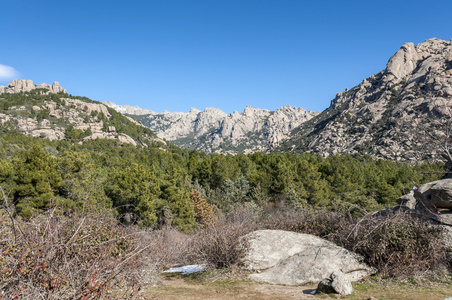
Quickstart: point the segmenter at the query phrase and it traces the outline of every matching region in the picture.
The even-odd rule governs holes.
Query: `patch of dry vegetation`
[[[363,256],[366,263],[371,266],[376,268],[382,277],[402,277],[417,274],[437,272],[446,272],[451,267],[448,257],[448,250],[440,240],[441,227],[433,226],[428,222],[416,215],[403,213],[381,217],[377,217],[367,214],[362,217],[352,217],[346,213],[330,212],[319,213],[312,212],[303,216],[291,229],[294,231],[312,234],[329,240],[340,246]]]
[[[15,219],[14,226],[4,213],[0,217],[1,230],[0,235],[0,288],[2,295],[8,299],[97,299],[104,295],[112,294],[123,297],[135,295],[141,290],[142,268],[149,245],[144,244],[143,232],[131,226],[127,227],[120,225],[114,217],[108,212],[68,216],[60,215],[55,208],[26,221]]]
[[[406,278],[415,274],[429,275],[434,274],[446,274],[451,267],[447,255],[449,250],[440,243],[439,230],[421,219],[408,214],[402,214],[376,218],[368,214],[361,217],[352,217],[347,211],[341,212],[298,211],[282,207],[259,211],[249,207],[241,207],[221,217],[214,223],[205,225],[190,234],[169,227],[148,231],[132,226],[122,226],[108,210],[98,213],[74,213],[70,217],[61,213],[55,208],[28,220],[14,219],[14,224],[5,211],[0,214],[0,288],[5,298],[31,299],[46,298],[71,299],[90,299],[136,297],[141,295],[143,287],[157,282],[159,273],[166,268],[186,264],[207,264],[214,268],[226,268],[237,270],[247,247],[247,241],[241,238],[248,233],[260,229],[280,229],[317,235],[364,256],[365,262],[378,269],[382,278]]]
[[[240,238],[249,232],[260,229],[278,229],[316,235],[363,256],[366,263],[371,266],[376,268],[381,276],[385,278],[403,278],[417,274],[447,274],[452,268],[448,253],[452,251],[441,242],[441,227],[435,226],[414,214],[403,213],[376,217],[367,213],[359,217],[353,217],[348,210],[334,212],[328,211],[306,211],[302,212],[284,208],[270,210],[259,215],[251,212],[245,208],[240,208],[212,225],[206,227],[192,236],[189,244],[187,256],[191,258],[191,262],[202,261],[218,268],[229,267],[240,262],[240,258],[245,254],[247,242]]]

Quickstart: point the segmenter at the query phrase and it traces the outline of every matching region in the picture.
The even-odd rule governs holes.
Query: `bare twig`
[[[17,242],[17,236],[16,232],[14,219],[11,214],[9,207],[7,198],[5,195],[3,188],[0,185],[0,189],[2,193],[4,199],[4,203],[3,207],[4,207],[10,219],[11,220],[14,237],[14,240],[16,244]]]

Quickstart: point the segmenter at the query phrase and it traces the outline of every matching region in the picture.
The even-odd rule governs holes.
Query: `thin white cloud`
[[[10,79],[14,79],[18,77],[19,76],[19,72],[18,72],[12,67],[5,65],[0,64],[0,80],[2,79],[6,80]]]

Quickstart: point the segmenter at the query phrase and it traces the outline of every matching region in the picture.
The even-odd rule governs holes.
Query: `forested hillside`
[[[248,206],[257,212],[276,206],[334,209],[341,205],[356,205],[370,211],[394,204],[396,198],[409,191],[414,184],[426,182],[441,177],[442,165],[422,165],[412,166],[388,160],[376,160],[370,157],[334,156],[325,158],[312,154],[275,153],[271,154],[256,153],[249,155],[218,155],[186,150],[152,141],[153,132],[130,121],[109,107],[110,119],[104,118],[104,127],[115,126],[117,131],[128,135],[140,143],[135,146],[129,143],[119,143],[114,139],[86,139],[79,143],[87,132],[71,128],[66,119],[52,116],[42,111],[10,109],[19,106],[44,105],[50,101],[57,103],[61,110],[69,109],[59,95],[22,94],[0,94],[0,105],[3,115],[11,119],[7,122],[1,122],[0,133],[0,184],[16,215],[28,218],[56,205],[60,211],[69,214],[76,210],[95,210],[113,207],[124,222],[133,222],[145,227],[172,225],[184,230],[189,230],[208,221],[206,211],[220,215],[238,206]],[[64,139],[49,140],[49,138],[28,136],[19,131],[12,117],[35,113],[37,117],[66,128]],[[99,113],[91,113],[86,118],[99,118]],[[86,98],[78,98],[87,103],[93,102]]]

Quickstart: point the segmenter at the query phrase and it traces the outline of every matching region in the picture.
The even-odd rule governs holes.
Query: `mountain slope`
[[[117,105],[111,102],[103,103],[131,116],[150,128],[160,137],[170,141],[183,148],[194,149],[210,153],[214,152],[223,153],[247,153],[267,150],[278,145],[289,136],[289,132],[295,128],[319,113],[289,106],[285,106],[273,111],[247,106],[242,113],[235,112],[231,114],[227,114],[216,108],[207,108],[203,111],[193,108],[188,113],[176,112],[172,113],[168,112],[159,113],[126,105]]]
[[[102,104],[84,97],[77,97],[66,94],[66,90],[60,87],[56,81],[53,85],[43,84],[37,86],[30,80],[14,80],[6,86],[0,86],[0,108],[0,126],[9,130],[17,130],[26,135],[54,140],[67,140],[80,143],[92,139],[115,139],[118,145],[126,143],[146,148],[151,143],[167,144],[162,140],[157,138],[152,131],[130,118],[125,116]]]
[[[308,151],[327,156],[334,154],[371,154],[372,156],[413,162],[418,159],[422,147],[419,143],[418,135],[424,133],[419,130],[420,126],[431,121],[450,118],[450,102],[452,98],[452,46],[450,42],[434,38],[421,43],[416,46],[412,43],[406,43],[390,59],[385,70],[371,76],[355,87],[342,93],[338,93],[331,103],[330,107],[292,132],[292,136],[277,149],[283,151],[288,150],[296,152]],[[430,154],[435,155],[433,147]]]

